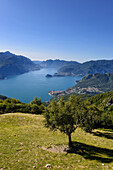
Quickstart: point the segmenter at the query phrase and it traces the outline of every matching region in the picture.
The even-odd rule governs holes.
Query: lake
[[[18,99],[23,102],[28,103],[33,100],[36,95],[38,98],[41,97],[42,101],[47,101],[52,98],[48,94],[48,92],[52,90],[65,90],[65,89],[75,85],[75,81],[81,79],[81,77],[60,77],[46,78],[45,75],[48,74],[53,74],[58,71],[54,70],[56,69],[40,69],[42,70],[29,72],[21,75],[11,77],[6,80],[0,80],[0,94],[11,98],[15,98]]]

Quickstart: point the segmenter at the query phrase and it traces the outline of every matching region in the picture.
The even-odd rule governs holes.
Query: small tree
[[[38,99],[36,96],[33,101],[30,102],[30,112],[34,114],[42,114],[45,108],[43,104],[42,103],[41,98]]]
[[[35,96],[33,101],[31,101],[31,104],[35,104],[40,105],[42,104],[41,99],[40,97],[39,99],[36,97]]]
[[[93,114],[91,114],[89,117],[88,110],[83,104],[80,100],[80,98],[74,95],[71,95],[68,101],[64,102],[62,97],[58,103],[53,100],[50,105],[46,108],[45,113],[45,123],[46,127],[48,127],[53,130],[57,130],[58,129],[62,132],[66,134],[68,137],[69,143],[69,147],[73,147],[72,146],[71,134],[76,130],[78,126],[82,127],[86,127],[84,130],[88,131],[88,129],[87,127],[90,126],[89,132],[90,131],[92,130],[94,126],[94,120],[91,119],[95,117],[90,116]],[[93,122],[93,124],[88,124],[89,121],[88,120],[90,120],[90,122]],[[94,111],[90,112],[93,113],[93,112]]]

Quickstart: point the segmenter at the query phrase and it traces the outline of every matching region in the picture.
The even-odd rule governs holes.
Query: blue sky
[[[113,0],[0,0],[0,51],[10,51],[14,53],[24,55],[32,59],[44,60],[49,58],[54,59],[58,58],[68,60],[74,60],[82,62],[90,60],[105,59],[113,59]]]

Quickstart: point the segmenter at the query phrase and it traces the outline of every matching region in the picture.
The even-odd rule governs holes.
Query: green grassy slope
[[[74,148],[71,152],[73,153],[55,153],[47,151],[42,149],[42,147],[51,148],[52,145],[57,146],[67,145],[68,141],[67,137],[59,132],[53,132],[49,131],[46,127],[45,129],[43,121],[43,116],[18,113],[8,114],[0,115],[0,169],[24,169],[22,170],[28,169],[32,170],[34,165],[38,169],[46,169],[45,166],[47,164],[51,164],[54,169],[70,169],[68,170],[75,169],[112,169],[113,165],[113,132],[107,132],[99,131],[95,130],[92,134],[86,133],[78,128],[72,136],[72,139],[74,144]]]

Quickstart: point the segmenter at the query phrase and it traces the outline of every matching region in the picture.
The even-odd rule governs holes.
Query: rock
[[[53,76],[49,74],[46,75],[47,78],[51,78]]]
[[[46,167],[52,168],[52,165],[50,164],[46,164],[45,168]]]
[[[113,99],[111,98],[109,98],[107,103],[106,106],[107,107],[113,104]]]

